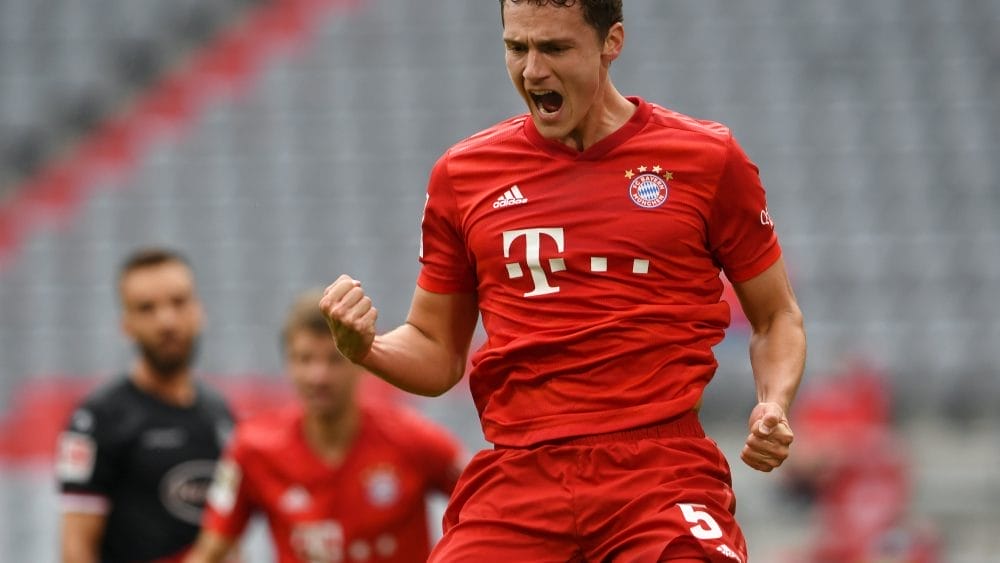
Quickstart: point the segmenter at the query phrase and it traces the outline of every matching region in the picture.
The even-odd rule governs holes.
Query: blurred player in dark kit
[[[451,147],[432,168],[422,226],[421,269],[406,323],[386,333],[376,332],[377,311],[358,280],[344,274],[329,285],[321,303],[343,354],[401,389],[425,395],[440,395],[461,380],[479,314],[487,340],[473,357],[469,383],[485,435],[495,449],[478,453],[464,472],[445,514],[445,533],[429,560],[437,562],[494,561],[746,562],[747,546],[737,521],[729,466],[714,441],[706,437],[697,418],[703,392],[718,366],[711,348],[722,340],[730,319],[720,274],[730,279],[751,326],[750,355],[757,394],[741,459],[752,468],[769,472],[784,462],[794,435],[786,418],[804,370],[806,342],[801,313],[791,288],[757,169],[725,126],[688,117],[616,90],[609,77],[610,64],[621,54],[625,39],[621,0],[506,0],[500,2],[507,71],[530,113],[506,120]]]
[[[206,492],[219,456],[234,423],[229,408],[219,394],[194,378],[191,370],[204,318],[191,267],[182,255],[170,249],[146,248],[137,250],[124,261],[118,277],[122,331],[137,345],[138,355],[128,373],[92,392],[76,409],[59,441],[56,472],[61,488],[62,521],[61,548],[63,563],[178,561],[197,536]]]
[[[317,304],[323,290],[304,292],[291,307],[282,334],[286,371],[300,398],[298,405],[241,422],[220,466],[211,490],[202,534],[186,563],[222,562],[234,548],[254,511],[265,514],[280,563],[344,561],[425,562],[431,549],[426,500],[427,493],[451,494],[465,458],[458,441],[441,428],[405,408],[384,399],[366,399],[357,386],[367,374],[340,354]]]

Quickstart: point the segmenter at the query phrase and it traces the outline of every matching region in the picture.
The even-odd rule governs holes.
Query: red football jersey
[[[434,490],[450,496],[461,470],[461,448],[457,441],[439,427],[402,408],[389,405],[363,407],[359,434],[345,459],[335,467],[318,458],[303,438],[303,414],[298,408],[264,416],[239,424],[227,452],[223,457],[210,491],[203,526],[232,539],[240,536],[254,510],[265,513],[279,562],[368,560],[400,563],[426,561],[431,547],[426,514],[425,494]]]
[[[528,115],[509,119],[450,148],[431,172],[423,223],[419,287],[435,293],[477,292],[487,340],[472,358],[470,385],[487,440],[504,445],[523,446],[551,439],[621,430],[662,421],[693,408],[718,365],[711,348],[722,340],[731,316],[722,297],[721,269],[732,282],[749,280],[773,264],[781,256],[758,171],[723,125],[694,119],[632,97],[638,109],[622,128],[581,152],[540,136]]]

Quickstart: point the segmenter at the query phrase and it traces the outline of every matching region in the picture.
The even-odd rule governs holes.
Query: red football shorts
[[[638,430],[575,439],[523,449],[508,448],[480,451],[468,465],[451,498],[443,522],[444,534],[428,560],[439,563],[531,562],[652,563],[677,559],[726,563],[747,562],[746,542],[734,516],[735,504],[729,465],[714,441],[705,436],[694,411],[665,424]]]

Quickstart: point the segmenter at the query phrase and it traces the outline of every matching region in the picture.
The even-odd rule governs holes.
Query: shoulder
[[[431,186],[440,184],[453,186],[471,178],[477,178],[509,163],[520,154],[531,150],[531,145],[524,132],[527,115],[520,115],[502,121],[454,144],[445,151],[434,164],[431,174]]]
[[[451,159],[469,157],[503,146],[512,139],[522,139],[525,122],[528,118],[527,113],[509,118],[480,131],[452,145],[444,154],[442,158]]]
[[[110,380],[101,383],[85,395],[77,405],[75,412],[85,411],[95,415],[113,414],[124,409],[135,408],[135,389],[126,376],[118,376]]]
[[[99,384],[86,395],[81,404],[93,407],[118,404],[123,399],[127,399],[134,396],[134,387],[126,375],[119,375],[112,379],[103,382]]]
[[[119,376],[113,379],[101,383],[87,394],[76,406],[72,412],[65,428],[67,432],[77,435],[87,435],[101,443],[103,447],[110,447],[114,444],[127,441],[142,426],[143,422],[148,416],[134,387],[127,376]]]
[[[414,408],[394,403],[371,402],[362,405],[362,411],[365,418],[373,426],[374,430],[388,441],[406,449],[423,448],[430,442],[455,441],[451,434],[442,426],[423,415]]]
[[[711,146],[716,146],[723,150],[732,140],[732,132],[729,127],[719,122],[700,119],[672,110],[656,104],[650,103],[651,109],[650,124],[655,130],[668,131],[682,134]]]
[[[295,434],[302,416],[297,408],[287,408],[258,414],[237,423],[230,448],[244,455],[269,455],[286,447]]]

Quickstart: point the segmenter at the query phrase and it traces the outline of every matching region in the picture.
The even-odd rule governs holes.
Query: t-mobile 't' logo
[[[555,293],[560,291],[559,287],[550,285],[542,266],[540,246],[542,235],[555,241],[558,252],[562,253],[564,249],[564,232],[562,228],[537,228],[509,231],[503,232],[504,257],[509,259],[512,242],[522,237],[526,238],[525,247],[525,262],[529,269],[534,286],[533,290],[524,294],[524,298]],[[506,265],[510,279],[518,279],[524,275],[521,263],[509,261]],[[548,260],[549,270],[554,273],[566,270],[565,262],[561,257]]]

